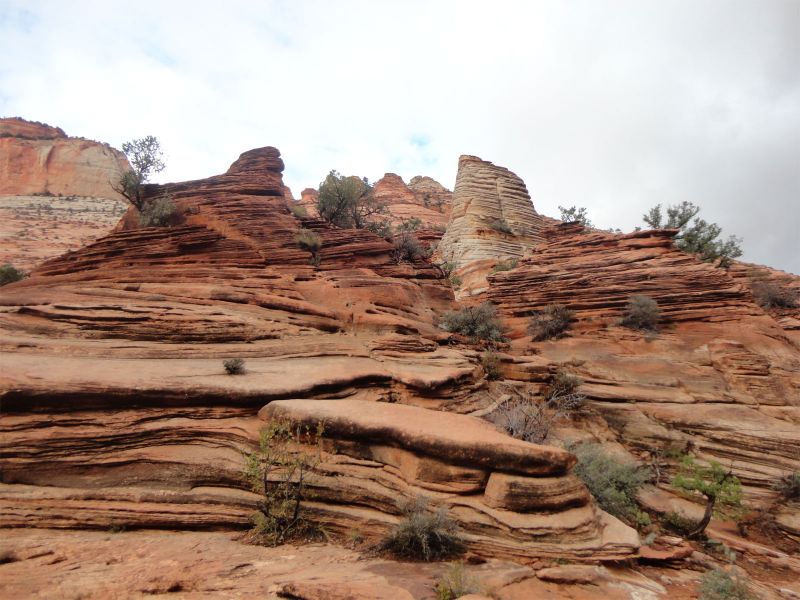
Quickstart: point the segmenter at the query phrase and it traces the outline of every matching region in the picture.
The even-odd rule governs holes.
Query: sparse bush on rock
[[[509,224],[503,219],[496,219],[489,224],[495,230],[502,233],[511,234],[512,230]]]
[[[699,600],[755,600],[755,596],[751,592],[747,583],[737,572],[733,575],[724,570],[718,568],[706,572],[702,578],[700,587]]]
[[[311,264],[318,266],[320,261],[319,252],[322,246],[322,241],[319,235],[314,232],[314,231],[306,229],[302,229],[295,235],[295,240],[299,248],[300,248],[311,253]]]
[[[245,371],[245,361],[240,358],[231,358],[223,361],[223,365],[226,372],[230,375],[243,374]]]
[[[180,216],[177,212],[176,207],[172,200],[166,196],[161,197],[146,201],[140,211],[139,218],[140,225],[144,227],[168,227],[177,224],[180,220]]]
[[[752,293],[757,303],[764,308],[793,308],[797,306],[798,300],[798,294],[796,290],[768,281],[756,281],[751,284]]]
[[[574,205],[568,208],[559,205],[560,217],[561,220],[566,223],[579,223],[585,227],[590,228],[594,227],[588,216],[588,210],[584,207],[577,207]]]
[[[475,340],[479,340],[491,342],[499,342],[504,340],[502,324],[497,314],[497,310],[494,304],[490,302],[485,302],[479,305],[445,313],[442,318],[440,326],[447,331],[460,334]]]
[[[393,261],[397,264],[404,262],[412,263],[417,260],[429,256],[428,250],[410,233],[406,231],[394,237],[392,241],[392,247],[391,256]]]
[[[457,525],[448,515],[444,508],[430,510],[426,499],[421,497],[406,504],[402,509],[404,517],[381,543],[379,549],[387,551],[400,558],[428,561],[440,560],[461,554],[465,549],[465,545],[458,532]]]
[[[599,443],[585,442],[571,445],[566,448],[577,456],[578,461],[573,471],[585,484],[603,510],[635,526],[644,526],[650,523],[649,515],[640,509],[634,499],[639,488],[650,479],[650,473],[648,469],[631,462],[624,462],[605,451]]]
[[[579,378],[559,371],[545,391],[545,396],[541,402],[532,398],[511,400],[498,407],[493,416],[494,422],[505,430],[512,437],[534,443],[540,444],[545,442],[554,424],[560,419],[568,417],[579,411],[585,401],[585,396],[577,391],[581,382]]]
[[[705,497],[705,510],[703,518],[699,521],[695,529],[687,533],[687,537],[696,537],[702,535],[710,521],[713,513],[720,506],[735,508],[741,507],[742,487],[738,478],[734,476],[731,470],[723,468],[721,464],[715,461],[709,461],[707,465],[697,462],[692,455],[688,454],[680,460],[680,470],[672,481],[672,486],[676,489],[691,493],[697,492]]]
[[[15,267],[9,263],[0,266],[0,286],[19,281],[27,277],[27,274],[23,271]]]
[[[253,532],[258,541],[266,545],[275,546],[295,537],[311,534],[316,529],[302,511],[302,502],[310,497],[309,484],[313,479],[313,469],[319,462],[321,455],[295,450],[295,443],[321,444],[324,433],[324,424],[318,423],[315,430],[308,426],[293,425],[289,420],[273,420],[261,431],[258,450],[246,456],[244,475],[254,491],[262,496],[257,505],[258,511],[253,518],[254,527]]]
[[[667,528],[677,533],[682,536],[687,536],[697,528],[699,522],[682,512],[674,511],[669,511],[663,515],[663,521]]]
[[[308,214],[307,210],[305,206],[299,204],[291,205],[291,211],[293,216],[299,219],[307,218]]]
[[[465,571],[464,566],[462,562],[455,562],[450,565],[446,573],[440,578],[435,587],[436,595],[436,600],[455,600],[469,594],[478,594],[481,590],[478,582]]]
[[[657,331],[661,312],[657,302],[648,296],[642,295],[634,295],[629,298],[622,318],[620,324],[628,328],[649,331]]]
[[[501,260],[496,263],[491,272],[500,272],[509,271],[515,268],[518,264],[518,258],[510,258],[512,259]]]
[[[563,336],[570,326],[574,313],[566,307],[560,304],[550,304],[532,316],[529,323],[529,331],[535,341],[543,341],[551,339],[557,339]]]
[[[480,360],[481,366],[482,366],[487,379],[494,380],[499,379],[501,375],[500,364],[500,360],[498,356],[495,352],[487,351],[482,354]]]
[[[800,499],[800,472],[794,472],[783,476],[778,481],[774,487],[785,500],[795,500]]]

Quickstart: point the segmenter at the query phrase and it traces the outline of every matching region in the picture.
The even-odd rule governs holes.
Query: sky
[[[155,181],[190,180],[224,172],[242,151],[261,146],[277,146],[286,164],[284,180],[297,198],[304,187],[316,187],[331,169],[376,180],[389,171],[406,179],[428,174],[452,190],[460,154],[472,154],[508,168],[524,179],[537,211],[558,218],[558,206],[584,206],[597,227],[632,230],[650,206],[691,201],[702,207],[702,216],[743,239],[744,259],[800,274],[800,0],[720,0],[396,1],[228,0],[224,1],[0,0],[0,117],[17,116],[58,126],[68,133],[121,146],[124,141],[155,134],[165,151],[167,168]]]

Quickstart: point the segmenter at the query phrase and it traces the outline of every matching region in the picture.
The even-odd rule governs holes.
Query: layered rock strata
[[[670,469],[666,454],[690,450],[731,467],[744,484],[749,502],[760,503],[776,498],[773,487],[782,475],[800,470],[800,459],[795,442],[800,438],[800,349],[775,319],[754,303],[751,292],[728,273],[672,247],[673,231],[645,231],[624,235],[583,231],[579,225],[567,224],[545,231],[546,239],[512,270],[489,275],[490,288],[485,296],[499,306],[517,358],[508,367],[508,377],[539,382],[558,369],[570,371],[585,381],[581,389],[591,400],[592,407],[605,417],[609,432],[595,432],[606,440],[610,434],[648,462]],[[530,316],[548,304],[561,304],[574,311],[574,321],[566,338],[533,343],[527,328]],[[656,299],[661,311],[659,332],[630,330],[619,324],[629,297],[638,294]]]
[[[582,484],[568,474],[575,457],[560,449],[525,443],[498,432],[485,421],[467,416],[444,413],[431,414],[429,410],[411,406],[339,400],[286,400],[269,403],[259,414],[266,420],[283,419],[312,428],[324,422],[323,456],[308,484],[315,489],[314,500],[308,505],[329,530],[344,533],[355,529],[366,537],[379,538],[398,521],[403,505],[424,497],[429,503],[429,511],[445,507],[461,528],[472,552],[522,561],[539,556],[588,556],[600,560],[631,555],[639,545],[636,532],[596,508]],[[304,451],[317,452],[313,446]]]
[[[27,196],[37,194],[112,198],[123,199],[110,187],[129,166],[127,160],[123,154],[107,145],[85,139],[69,137],[60,129],[16,118],[0,119],[0,195]]]
[[[542,241],[541,230],[546,221],[535,211],[524,182],[509,170],[473,156],[460,156],[455,187],[453,193],[453,205],[446,232],[442,239],[438,252],[445,261],[453,262],[460,266],[475,260],[522,257],[526,250]]]
[[[452,306],[452,293],[439,270],[423,259],[397,265],[391,258],[392,244],[366,231],[339,230],[311,217],[295,217],[286,201],[281,174],[284,165],[276,148],[262,148],[243,153],[226,173],[208,179],[146,187],[148,197],[171,196],[181,222],[171,227],[143,228],[130,218],[115,232],[86,247],[45,263],[27,280],[0,289],[0,429],[3,437],[0,527],[224,529],[247,527],[256,499],[242,479],[243,452],[254,447],[262,422],[256,414],[266,401],[302,398],[337,398],[344,406],[387,408],[387,421],[394,421],[395,402],[414,405],[434,424],[451,404],[480,405],[483,386],[471,351],[445,345],[448,335],[437,327],[437,314]],[[631,553],[630,532],[596,511],[565,471],[571,459],[567,453],[511,443],[519,457],[504,470],[477,455],[461,457],[468,465],[446,466],[437,482],[458,495],[459,520],[481,519],[472,526],[477,548],[527,558],[538,552],[615,557]],[[319,492],[343,501],[348,494],[372,494],[365,507],[321,503],[316,512],[336,524],[369,515],[366,527],[378,533],[396,520],[399,480],[376,462],[413,470],[413,464],[436,465],[417,441],[405,448],[375,449],[375,465],[337,451],[349,465],[349,479],[333,478]],[[507,510],[519,486],[538,489],[530,498],[541,497],[554,488],[556,498],[526,507],[546,514]],[[301,228],[314,231],[322,243],[316,259],[296,241]],[[221,361],[233,357],[245,359],[245,374],[227,376]],[[431,439],[446,453],[452,448],[448,426]],[[494,477],[486,503],[476,497],[485,482],[481,470]],[[418,482],[411,475],[402,493],[411,497]],[[336,443],[352,446],[356,439],[340,435]],[[509,439],[494,432],[491,442]],[[556,550],[562,537],[566,550]]]
[[[413,219],[420,219],[422,229],[438,229],[443,230],[448,220],[450,211],[450,192],[434,180],[428,177],[415,177],[416,188],[406,184],[400,176],[393,173],[387,173],[374,184],[374,195],[377,200],[385,205],[388,213],[393,223],[397,224]]]

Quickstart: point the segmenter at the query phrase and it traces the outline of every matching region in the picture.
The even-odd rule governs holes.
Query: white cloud
[[[800,209],[800,3],[793,0],[542,2],[277,2],[27,1],[4,0],[0,7],[0,112],[61,125],[68,133],[120,144],[125,140],[149,134],[158,135],[169,157],[163,179],[197,178],[224,171],[242,150],[265,145],[278,146],[286,163],[285,179],[295,192],[318,183],[331,168],[376,179],[389,170],[405,177],[427,173],[452,188],[459,154],[474,154],[510,168],[525,179],[538,210],[555,216],[558,205],[585,205],[598,225],[632,228],[646,209],[657,202],[693,201],[704,207],[704,217],[745,238],[746,259],[800,272]]]

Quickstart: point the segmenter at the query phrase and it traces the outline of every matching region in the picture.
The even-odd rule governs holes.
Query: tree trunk
[[[710,521],[712,516],[716,498],[707,496],[705,510],[703,517],[700,521],[695,529],[689,533],[687,537],[691,539],[698,537],[704,532]]]

